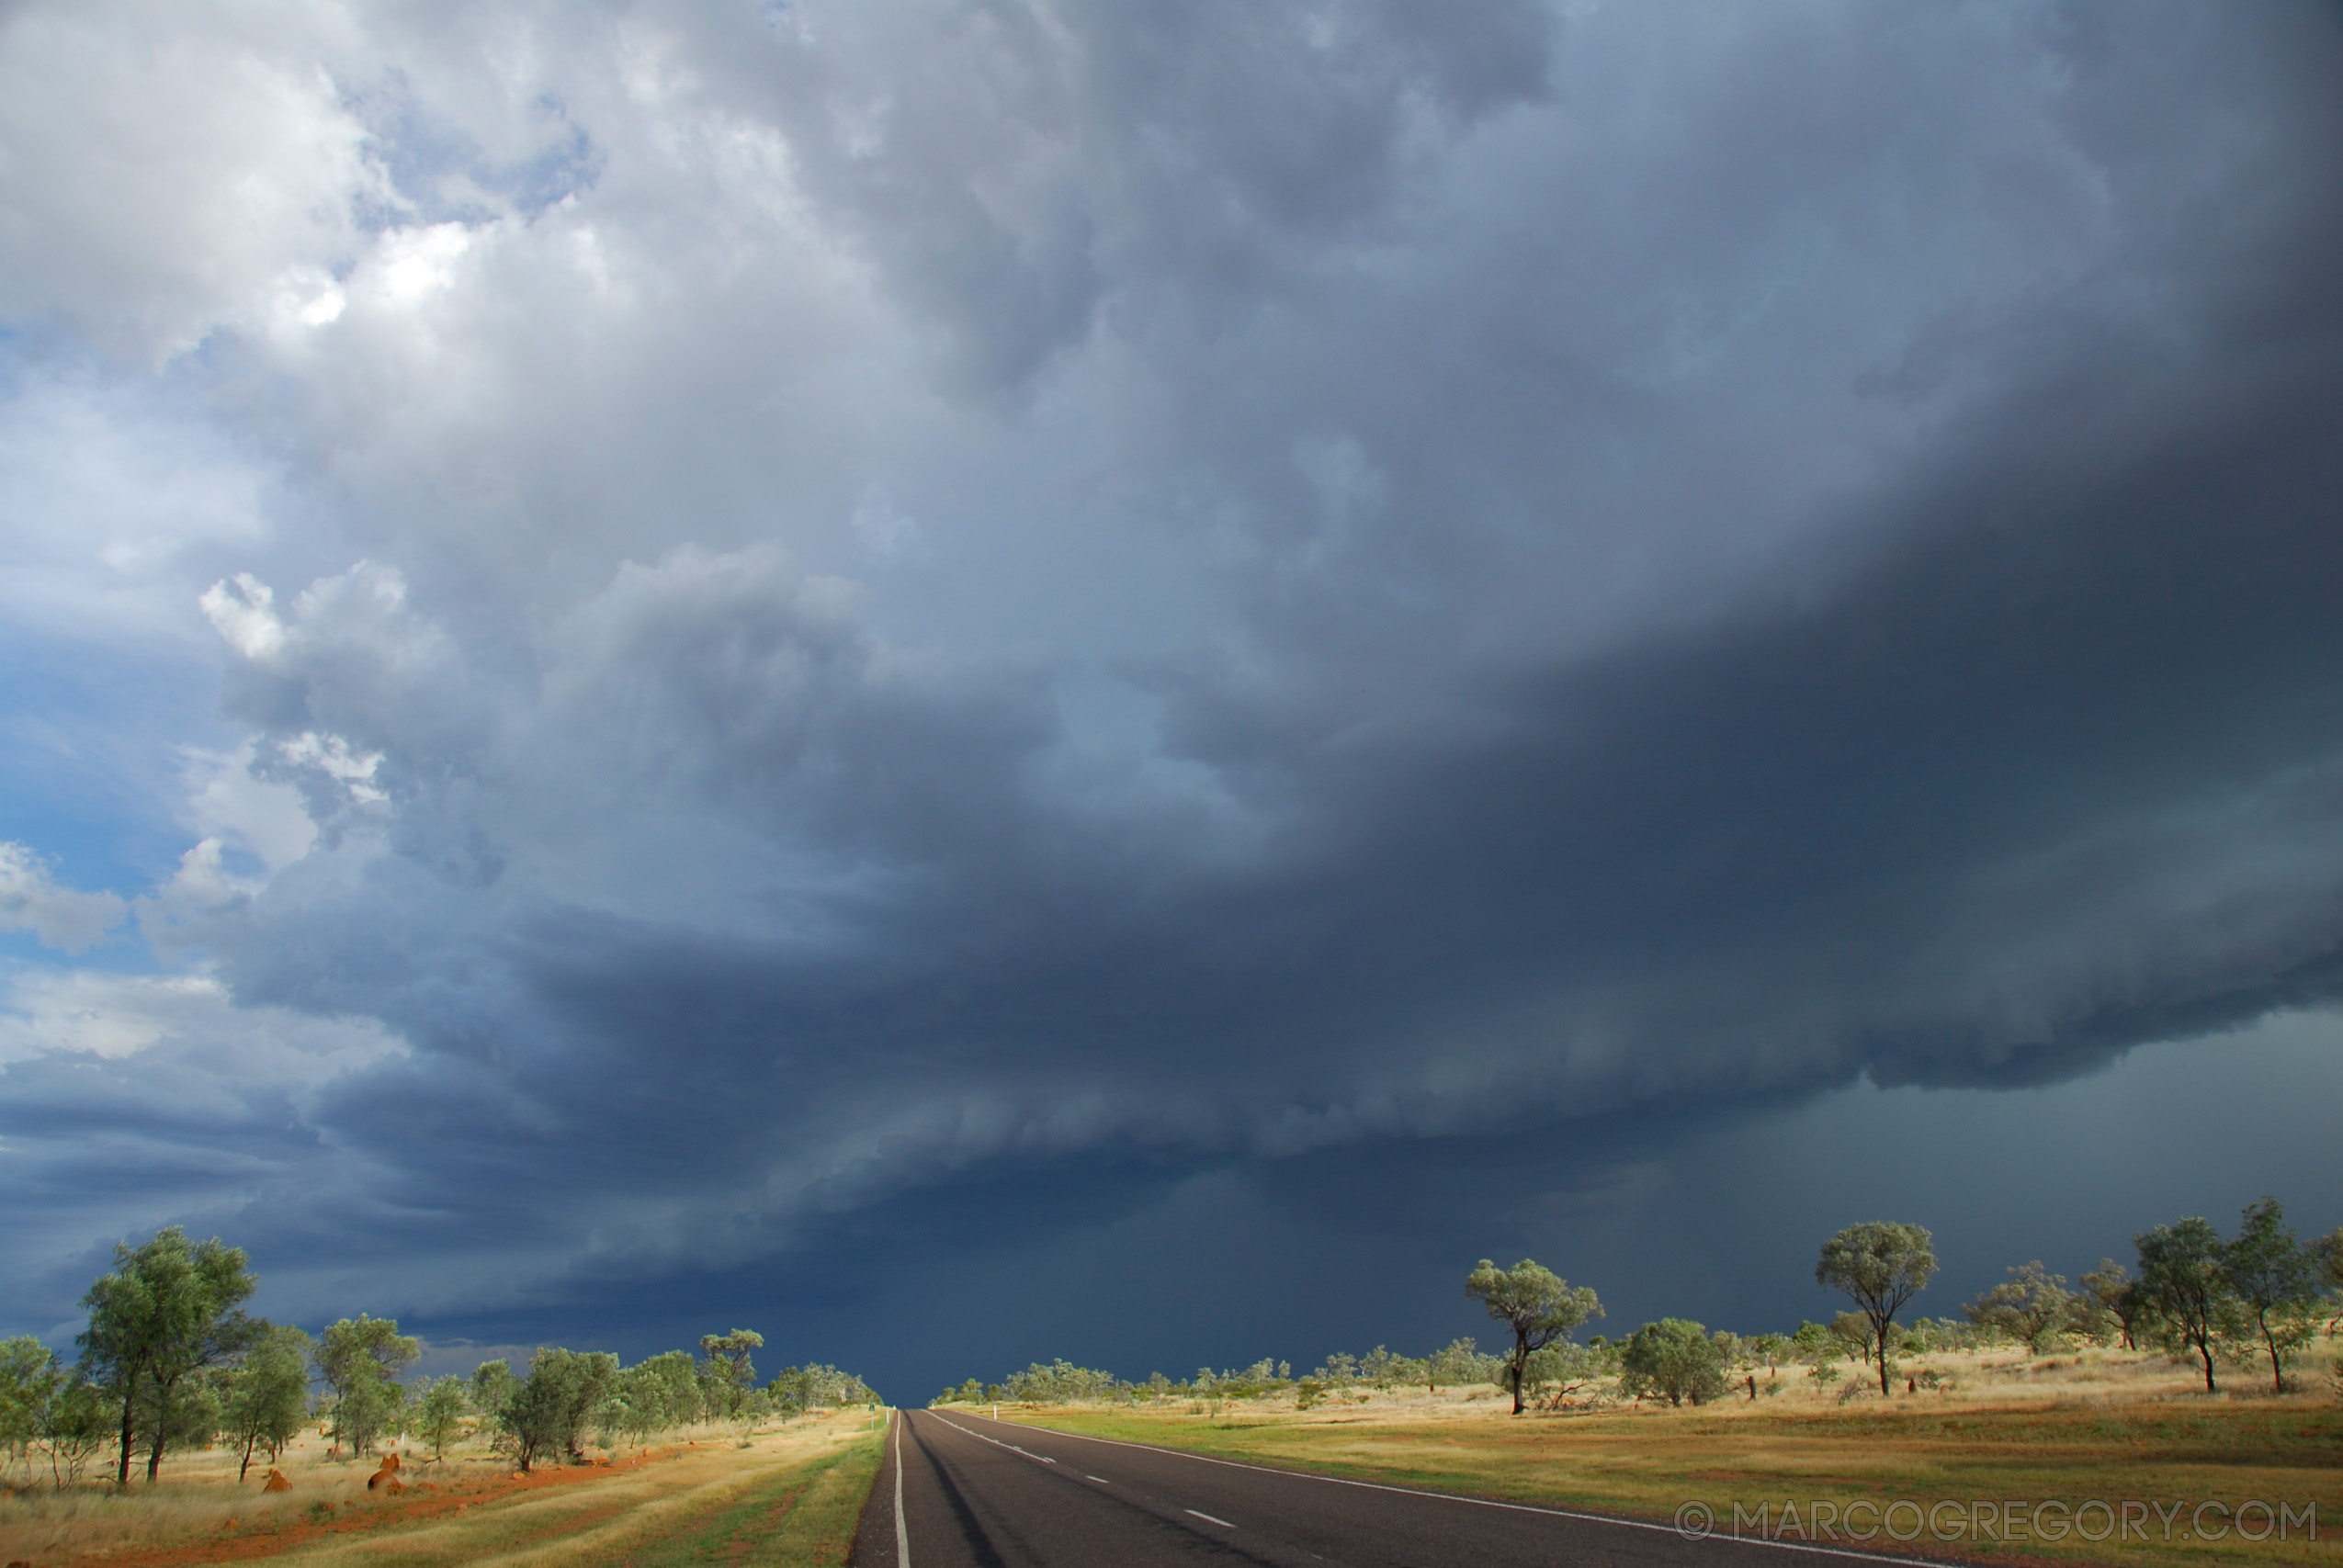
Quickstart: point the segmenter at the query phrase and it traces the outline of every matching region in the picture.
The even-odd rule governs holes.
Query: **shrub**
[[[611,1391],[618,1373],[617,1357],[606,1352],[578,1353],[557,1348],[538,1350],[527,1378],[514,1384],[502,1408],[495,1413],[497,1423],[522,1470],[530,1470],[538,1460],[558,1453],[577,1454],[586,1422]]]
[[[1632,1397],[1666,1397],[1673,1406],[1689,1400],[1696,1405],[1716,1397],[1724,1389],[1724,1357],[1700,1323],[1669,1317],[1645,1325],[1629,1339],[1621,1356],[1621,1390]]]

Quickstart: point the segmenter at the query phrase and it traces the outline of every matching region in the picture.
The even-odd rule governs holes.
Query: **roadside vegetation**
[[[342,1538],[389,1529],[403,1540],[424,1528],[471,1542],[444,1558],[402,1555],[402,1561],[480,1561],[496,1532],[473,1519],[459,1529],[438,1515],[496,1504],[518,1518],[551,1520],[563,1509],[534,1498],[545,1484],[594,1483],[596,1530],[621,1516],[689,1534],[755,1517],[760,1539],[828,1540],[841,1506],[848,1536],[875,1467],[879,1402],[862,1379],[820,1362],[790,1367],[761,1382],[753,1360],[763,1336],[739,1327],[627,1366],[611,1353],[542,1347],[518,1370],[504,1359],[481,1360],[468,1376],[412,1377],[424,1346],[390,1318],[345,1317],[311,1332],[246,1314],[256,1283],[244,1253],[215,1239],[193,1243],[175,1226],[134,1249],[125,1244],[83,1300],[89,1315],[70,1361],[30,1336],[0,1341],[0,1561],[51,1562],[204,1541],[215,1556],[359,1550]],[[659,1475],[608,1493],[601,1485],[647,1462],[661,1444]],[[592,1561],[571,1540],[550,1561]],[[685,1515],[702,1505],[717,1513],[696,1523]],[[821,1561],[752,1554],[743,1561]]]
[[[1920,1316],[1914,1305],[1938,1271],[1929,1232],[1907,1223],[1851,1225],[1821,1246],[1815,1277],[1847,1295],[1852,1310],[1784,1332],[1738,1334],[1663,1317],[1618,1338],[1574,1334],[1602,1312],[1599,1299],[1533,1262],[1473,1269],[1465,1287],[1504,1327],[1503,1355],[1462,1339],[1429,1356],[1333,1354],[1307,1372],[1265,1359],[1242,1371],[1134,1382],[1064,1362],[945,1391],[937,1404],[997,1404],[1013,1419],[1314,1472],[1662,1520],[1700,1506],[1728,1534],[1740,1508],[1747,1533],[1931,1556],[2175,1562],[2326,1562],[2343,1527],[2342,1232],[2305,1242],[2292,1234],[2275,1199],[2247,1208],[2234,1235],[2193,1217],[2138,1236],[2135,1267],[2106,1259],[2074,1282],[2029,1260],[1952,1315]],[[2281,1539],[2197,1540],[2187,1515],[2123,1521],[2113,1540],[2075,1530],[2047,1540],[2004,1520],[2003,1500],[2070,1521],[2084,1505],[2213,1507],[2217,1519],[2249,1503],[2292,1507],[2296,1523]],[[1852,1540],[1838,1526],[1851,1504],[1876,1510],[1896,1501],[1956,1509],[1958,1529],[1906,1541]],[[2315,1506],[2325,1546],[2300,1527]],[[1785,1538],[1783,1506],[1799,1510]]]
[[[730,1425],[684,1429],[651,1446],[591,1453],[587,1463],[515,1472],[507,1457],[467,1441],[438,1461],[410,1457],[400,1469],[401,1490],[370,1484],[382,1460],[337,1457],[313,1426],[289,1446],[278,1465],[289,1484],[279,1493],[235,1484],[232,1456],[219,1449],[183,1456],[155,1487],[92,1485],[59,1494],[42,1488],[0,1503],[0,1562],[155,1568],[260,1559],[311,1564],[654,1565],[711,1562],[842,1564],[885,1447],[885,1415],[851,1407],[763,1424],[745,1439]]]
[[[1948,1359],[1994,1355],[2014,1348],[2038,1358],[2092,1349],[2152,1350],[2199,1369],[2205,1393],[2219,1393],[2222,1377],[2262,1381],[2270,1395],[2343,1393],[2331,1370],[2305,1378],[2307,1362],[2329,1369],[2343,1318],[2343,1229],[2304,1242],[2287,1225],[2280,1201],[2268,1197],[2244,1210],[2237,1235],[2226,1238],[2207,1220],[2192,1216],[2136,1236],[2138,1272],[2110,1258],[2081,1276],[2077,1289],[2036,1260],[2010,1267],[2008,1279],[1961,1307],[1959,1316],[1915,1317],[1907,1309],[1939,1271],[1930,1231],[1907,1222],[1852,1224],[1824,1242],[1814,1271],[1817,1281],[1844,1292],[1857,1309],[1784,1332],[1742,1335],[1672,1316],[1647,1324],[1624,1339],[1574,1336],[1603,1311],[1598,1294],[1527,1258],[1507,1270],[1484,1258],[1465,1280],[1465,1292],[1501,1325],[1510,1343],[1492,1354],[1467,1337],[1418,1358],[1378,1346],[1364,1356],[1338,1351],[1297,1376],[1291,1362],[1266,1357],[1245,1368],[1133,1382],[1070,1362],[1035,1363],[993,1383],[974,1377],[941,1391],[931,1405],[1289,1402],[1301,1410],[1377,1393],[1495,1388],[1510,1395],[1516,1416],[1637,1400],[1696,1406],[1737,1393],[1756,1402],[1796,1386],[1851,1401],[1860,1390],[1839,1386],[1852,1362],[1882,1397],[1948,1389]]]

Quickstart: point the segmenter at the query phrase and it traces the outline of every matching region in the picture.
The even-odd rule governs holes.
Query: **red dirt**
[[[602,1480],[647,1462],[679,1456],[681,1448],[645,1451],[616,1465],[606,1461],[585,1466],[560,1465],[508,1476],[441,1485],[426,1482],[408,1483],[399,1502],[368,1504],[321,1520],[296,1514],[277,1527],[246,1526],[207,1540],[187,1541],[168,1547],[146,1547],[74,1560],[91,1568],[198,1568],[201,1565],[266,1558],[333,1535],[362,1534],[393,1525],[426,1521],[526,1492]]]

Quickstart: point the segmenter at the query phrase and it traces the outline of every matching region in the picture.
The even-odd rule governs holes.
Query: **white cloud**
[[[85,893],[57,886],[35,852],[23,844],[0,840],[0,930],[31,931],[44,945],[79,953],[103,940],[107,932],[123,919],[128,910],[123,899],[109,893]]]
[[[164,357],[192,346],[221,322],[263,309],[281,277],[348,253],[359,240],[355,200],[386,194],[379,171],[366,160],[366,130],[345,106],[326,59],[349,40],[349,19],[336,7],[267,5],[234,13],[103,4],[13,8],[0,27],[0,314],[62,318],[108,350]]]
[[[272,662],[282,651],[286,638],[286,626],[274,609],[274,591],[249,573],[239,573],[232,580],[223,580],[204,592],[198,602],[204,613],[231,649],[243,658],[259,663]]]
[[[363,266],[354,276],[354,281],[392,307],[410,306],[455,286],[458,263],[472,247],[472,235],[463,223],[451,222],[388,231],[379,241]]]
[[[306,812],[300,792],[286,783],[255,776],[253,747],[249,742],[230,755],[191,751],[187,761],[193,790],[187,805],[192,825],[206,842],[232,842],[254,855],[272,873],[304,857],[318,840],[318,827]],[[314,750],[329,745],[343,769],[355,771],[353,789],[366,787],[378,758],[368,759],[359,768],[337,737],[323,742],[311,733],[300,739]],[[290,753],[296,743],[287,741],[279,750]],[[289,753],[289,763],[302,760]]]
[[[52,970],[20,969],[7,978],[0,1010],[0,1061],[19,1060],[48,1052],[74,1053],[115,1061],[165,1044],[230,1050],[242,1067],[289,1083],[311,1084],[404,1053],[404,1044],[371,1019],[323,1019],[276,1008],[239,1008],[216,976],[203,974],[131,975],[80,969]]]
[[[373,782],[384,757],[380,751],[357,754],[344,738],[311,730],[279,743],[278,753],[285,764],[292,769],[313,768],[346,790],[351,801],[361,804],[383,803],[390,797]]]

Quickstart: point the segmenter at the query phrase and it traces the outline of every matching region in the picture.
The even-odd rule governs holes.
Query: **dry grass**
[[[1753,1402],[1745,1393],[1696,1410],[1624,1403],[1600,1391],[1571,1409],[1512,1418],[1501,1394],[1416,1393],[1330,1402],[1312,1411],[1251,1403],[1002,1411],[1046,1426],[1364,1479],[1665,1520],[1692,1501],[1710,1506],[1722,1534],[1765,1505],[1769,1537],[1783,1534],[1783,1504],[1796,1504],[1798,1525],[1786,1539],[1816,1539],[1814,1502],[1826,1503],[1837,1543],[1930,1557],[1986,1557],[1998,1562],[2320,1564],[2343,1562],[2343,1420],[2326,1366],[2305,1369],[2313,1393],[2273,1399],[2245,1372],[2217,1399],[2159,1356],[2091,1350],[2037,1361],[2014,1352],[1924,1359],[1898,1370],[1913,1375],[1931,1367],[1952,1386],[1889,1397],[1820,1388],[1794,1368]],[[2090,1500],[2240,1504],[2249,1499],[2317,1508],[2318,1539],[2296,1525],[2263,1541],[2195,1540],[2189,1512],[2132,1524],[2091,1511],[2086,1528],[2110,1540],[2007,1540],[1999,1504],[2061,1502],[2073,1508]],[[1900,1506],[1894,1525],[1918,1540],[1851,1541],[1842,1523],[1850,1503],[1878,1508],[1902,1498],[1932,1508],[1942,1534],[1923,1529],[1925,1516]]]
[[[282,1462],[294,1489],[271,1495],[258,1490],[262,1467],[239,1489],[232,1461],[202,1453],[165,1462],[164,1484],[120,1493],[102,1482],[60,1495],[28,1493],[0,1505],[0,1561],[155,1568],[270,1557],[307,1564],[427,1565],[662,1564],[719,1561],[751,1563],[842,1563],[883,1450],[882,1436],[862,1411],[808,1418],[758,1434],[744,1446],[730,1429],[616,1456],[594,1467],[543,1467],[530,1477],[514,1477],[507,1462],[474,1446],[452,1451],[445,1463],[406,1461],[407,1491],[392,1497],[365,1488],[375,1464],[335,1460],[312,1438]]]

